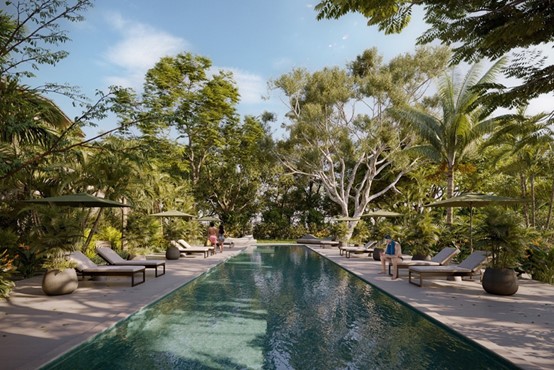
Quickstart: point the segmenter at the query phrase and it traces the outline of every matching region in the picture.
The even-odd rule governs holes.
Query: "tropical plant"
[[[415,131],[422,140],[422,144],[412,147],[411,152],[428,158],[436,163],[446,166],[446,194],[448,199],[453,196],[455,181],[455,170],[457,165],[476,153],[477,145],[484,135],[491,132],[496,126],[498,118],[485,119],[486,109],[476,104],[480,96],[473,88],[477,84],[493,81],[504,62],[502,58],[480,77],[481,64],[474,64],[460,83],[455,79],[456,75],[444,77],[440,83],[438,93],[440,111],[433,112],[417,107],[398,107],[391,110]],[[447,208],[447,224],[452,223],[452,208]]]
[[[522,220],[520,216],[511,210],[501,210],[496,207],[488,207],[484,209],[484,217],[481,224],[477,228],[477,238],[476,244],[478,248],[490,252],[490,261],[489,265],[494,268],[502,269],[509,268],[515,268],[524,254],[525,248],[528,242],[529,235],[526,228],[522,226]]]
[[[515,57],[506,70],[506,76],[517,77],[522,83],[508,89],[501,84],[492,84],[488,86],[494,91],[490,97],[494,106],[499,105],[509,107],[520,105],[541,94],[550,93],[554,88],[553,79],[554,69],[552,64],[548,65],[548,59],[532,46],[550,43],[554,36],[554,28],[544,26],[554,23],[554,14],[552,1],[498,1],[478,0],[454,1],[432,0],[407,1],[403,0],[381,0],[377,1],[359,0],[321,0],[315,7],[317,19],[328,18],[338,18],[350,12],[358,12],[368,18],[368,25],[378,25],[379,29],[387,33],[398,33],[405,29],[411,20],[413,8],[418,5],[424,9],[425,14],[424,18],[429,27],[418,39],[418,45],[440,40],[442,44],[455,45],[452,64],[457,64],[461,61],[472,62],[483,59],[495,60],[511,51],[515,51]]]
[[[550,247],[544,247],[534,250],[532,253],[530,270],[529,271],[534,279],[545,283],[554,284],[554,248]]]
[[[414,166],[415,160],[402,155],[403,149],[412,145],[414,136],[409,130],[405,130],[395,118],[388,114],[388,109],[395,104],[408,104],[421,100],[430,81],[444,70],[448,52],[440,48],[416,50],[416,55],[401,55],[385,65],[375,49],[367,50],[349,65],[349,70],[334,67],[311,73],[304,69],[295,69],[272,82],[272,87],[288,97],[290,138],[280,146],[280,160],[290,173],[302,175],[320,183],[328,199],[335,204],[340,216],[359,218],[370,203],[392,191],[403,176]],[[350,222],[345,239],[350,239],[357,222]]]
[[[7,251],[5,250],[0,253],[0,297],[7,298],[15,285],[13,281],[10,278],[11,275],[14,269],[12,263],[14,261],[7,256]]]
[[[531,208],[530,217],[528,217],[527,204],[525,204],[526,223],[532,227],[537,227],[536,216],[536,179],[543,173],[545,168],[552,160],[552,150],[554,142],[554,133],[547,119],[547,114],[528,115],[525,113],[526,107],[519,107],[517,113],[505,116],[505,121],[490,137],[485,144],[495,148],[493,159],[490,163],[491,167],[498,171],[517,176],[520,181],[521,197],[526,198],[529,194]],[[549,215],[552,211],[552,202],[549,207]]]
[[[45,206],[37,206],[34,211],[36,221],[30,232],[30,245],[38,250],[41,256],[45,259],[43,267],[47,269],[63,269],[75,266],[67,260],[67,254],[78,249],[78,242],[83,240],[81,220],[81,212],[77,209],[61,209],[57,207]]]
[[[429,256],[435,252],[435,247],[438,240],[438,236],[440,229],[428,212],[424,214],[419,214],[415,217],[412,217],[405,227],[405,232],[402,241],[403,247],[407,247],[403,252],[408,252],[414,255]]]

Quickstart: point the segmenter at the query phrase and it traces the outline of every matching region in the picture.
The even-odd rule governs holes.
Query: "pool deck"
[[[0,369],[36,369],[126,317],[190,281],[246,248],[236,246],[232,249],[226,248],[223,253],[204,258],[200,255],[167,261],[166,275],[155,278],[153,272],[148,269],[146,283],[131,288],[129,278],[108,277],[105,281],[79,281],[79,288],[70,295],[49,297],[42,293],[40,276],[18,282],[9,300],[0,300]],[[506,358],[523,369],[554,369],[554,286],[530,280],[521,280],[519,290],[514,296],[506,297],[496,296],[485,293],[478,281],[450,281],[442,279],[426,279],[422,288],[408,283],[406,270],[398,280],[393,281],[386,275],[379,274],[380,265],[366,254],[354,255],[350,258],[340,257],[338,248],[322,248],[313,245],[311,249],[348,270],[399,300],[426,314],[439,322]]]

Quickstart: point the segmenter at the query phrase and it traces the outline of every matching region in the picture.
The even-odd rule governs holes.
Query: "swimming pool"
[[[280,247],[258,247],[243,252],[80,346],[45,367],[50,369],[294,369],[465,369],[469,367],[483,369],[504,369],[515,368],[495,355],[439,326],[384,294],[340,267],[302,246]]]

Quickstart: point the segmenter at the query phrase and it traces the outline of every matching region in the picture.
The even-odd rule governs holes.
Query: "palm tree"
[[[528,226],[536,227],[535,178],[542,173],[552,160],[552,151],[554,132],[548,121],[548,114],[544,113],[530,116],[525,114],[526,106],[518,107],[517,114],[507,115],[502,127],[495,131],[487,141],[486,145],[495,147],[496,155],[492,164],[501,171],[507,173],[518,174],[520,179],[521,196],[525,197],[527,193],[527,180],[529,185],[529,193],[531,200],[530,222],[525,204],[525,218]],[[547,223],[548,224],[551,216],[552,208],[551,203]],[[554,190],[550,197],[554,197]]]
[[[503,65],[505,59],[500,59],[485,73],[480,77],[481,66],[479,63],[472,66],[467,74],[461,82],[457,83],[455,76],[446,75],[440,82],[437,95],[440,111],[434,112],[415,107],[400,107],[392,111],[411,127],[424,143],[411,148],[410,150],[431,160],[436,163],[445,165],[447,185],[446,194],[448,199],[453,196],[455,180],[454,175],[457,164],[470,156],[475,150],[479,141],[488,133],[493,130],[498,120],[495,118],[487,119],[487,110],[477,102],[482,94],[474,87],[480,84],[492,83]],[[452,223],[452,208],[447,208],[447,224]]]

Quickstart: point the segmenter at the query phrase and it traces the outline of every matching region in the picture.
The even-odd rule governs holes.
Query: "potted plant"
[[[75,246],[77,242],[82,236],[79,217],[74,217],[71,211],[62,213],[54,207],[42,208],[37,211],[36,224],[30,235],[32,236],[32,243],[37,250],[41,251],[41,255],[45,258],[42,266],[45,270],[42,282],[42,289],[45,294],[50,295],[59,295],[72,293],[78,286],[78,280],[74,263],[67,259],[70,252],[76,250]]]
[[[75,268],[75,263],[67,259],[65,251],[61,249],[57,252],[51,251],[47,257],[43,266],[46,270],[43,276],[42,283],[42,290],[47,295],[58,295],[69,294],[76,290],[78,286],[78,279]]]
[[[484,210],[484,218],[481,225],[477,228],[477,241],[476,245],[480,248],[489,252],[490,260],[485,270],[482,280],[482,285],[485,291],[492,294],[503,295],[512,295],[516,293],[518,289],[518,282],[517,275],[514,269],[517,265],[524,253],[528,231],[522,226],[520,218],[514,212],[507,210],[501,210],[491,207]]]

